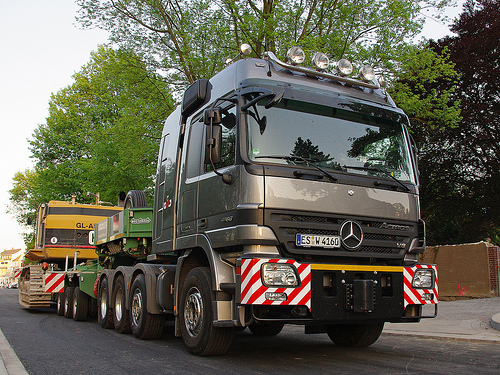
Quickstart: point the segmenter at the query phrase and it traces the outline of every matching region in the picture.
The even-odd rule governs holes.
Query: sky
[[[28,142],[37,126],[44,123],[48,113],[48,105],[51,94],[73,83],[72,75],[89,61],[91,51],[96,50],[98,45],[106,43],[108,38],[107,32],[97,29],[82,29],[75,18],[79,7],[72,0],[0,0],[0,107],[0,135],[2,139],[0,149],[0,250],[24,248],[24,243],[20,234],[27,229],[18,225],[12,214],[7,213],[9,202],[9,191],[12,187],[14,174],[33,167],[28,146]],[[448,26],[428,18],[422,36],[437,39],[450,34]],[[445,13],[453,20],[461,11],[461,6],[456,8],[448,8]]]

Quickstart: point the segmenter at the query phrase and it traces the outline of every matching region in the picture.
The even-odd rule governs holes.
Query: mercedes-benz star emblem
[[[357,248],[361,245],[363,238],[363,232],[360,224],[356,222],[351,220],[346,220],[341,226],[340,230],[340,234],[342,241],[343,245],[349,250],[353,250]]]

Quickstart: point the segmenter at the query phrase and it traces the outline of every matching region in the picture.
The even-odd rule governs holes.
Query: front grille
[[[314,255],[344,257],[402,258],[409,247],[413,238],[417,237],[418,233],[417,223],[394,220],[379,220],[371,218],[355,217],[339,215],[313,214],[302,215],[292,211],[272,210],[266,209],[265,214],[265,224],[273,229],[283,247],[288,254],[295,255]],[[331,235],[338,236],[342,225],[347,220],[353,220],[360,224],[363,231],[363,240],[360,247],[350,250],[342,243],[340,248],[302,247],[296,245],[296,234]]]

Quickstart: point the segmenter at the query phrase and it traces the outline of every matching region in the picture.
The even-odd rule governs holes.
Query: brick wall
[[[427,247],[425,253],[419,257],[419,261],[423,263],[434,263],[438,265],[439,287],[439,293],[440,297],[486,297],[499,296],[498,263],[498,248],[486,242],[479,242],[479,243],[456,245],[451,245]]]

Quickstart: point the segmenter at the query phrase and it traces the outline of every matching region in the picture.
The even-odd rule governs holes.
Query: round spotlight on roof
[[[293,65],[302,64],[305,60],[305,54],[304,50],[300,47],[296,46],[290,48],[287,52],[287,58],[289,62]]]
[[[241,53],[246,56],[250,54],[252,50],[250,45],[245,43],[241,45],[240,48]]]
[[[375,77],[375,73],[373,67],[372,67],[368,65],[363,65],[360,70],[360,72],[359,74],[361,79],[365,81],[365,82],[369,82],[373,81]]]
[[[319,52],[316,52],[313,57],[312,59],[312,63],[314,67],[318,70],[325,70],[328,68],[329,64],[329,59],[327,55],[323,53]]]
[[[379,76],[378,80],[379,86],[383,88],[387,87],[387,82],[383,76]]]
[[[353,67],[352,63],[348,60],[344,58],[341,58],[337,63],[337,72],[342,76],[346,76],[351,75],[353,71]]]

